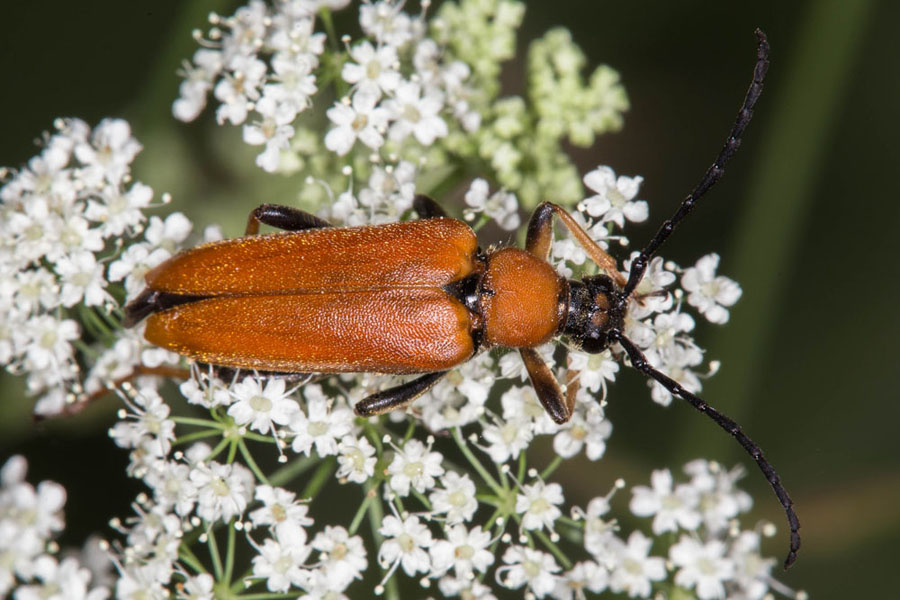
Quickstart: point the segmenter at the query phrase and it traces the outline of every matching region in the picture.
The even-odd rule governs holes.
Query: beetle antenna
[[[784,569],[789,568],[795,560],[801,543],[799,531],[800,526],[798,518],[793,508],[793,503],[774,468],[765,458],[760,447],[748,436],[743,431],[737,423],[712,407],[696,395],[688,391],[677,382],[651,366],[642,352],[617,329],[609,333],[609,341],[618,342],[625,350],[633,367],[661,384],[671,393],[680,397],[690,403],[694,408],[708,416],[723,429],[733,436],[756,462],[771,486],[785,511],[790,530],[790,549],[784,563]]]
[[[757,60],[754,70],[753,78],[737,116],[733,127],[722,149],[699,183],[683,201],[673,216],[662,224],[655,236],[632,263],[629,278],[623,290],[625,298],[630,296],[642,278],[651,258],[679,224],[693,209],[697,201],[723,176],[725,165],[741,145],[741,137],[753,114],[753,108],[763,89],[763,81],[769,65],[768,57],[769,46],[766,34],[757,28],[756,33],[758,39]]]

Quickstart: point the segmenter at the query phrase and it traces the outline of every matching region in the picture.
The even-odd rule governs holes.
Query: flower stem
[[[475,456],[463,439],[460,428],[457,427],[452,430],[452,434],[455,441],[463,454],[469,462],[475,469],[486,483],[499,495],[502,495],[504,490],[494,479]]]
[[[271,485],[265,475],[260,469],[255,460],[253,459],[252,454],[247,447],[245,441],[242,439],[237,442],[237,444],[248,466],[260,482],[266,485]]]

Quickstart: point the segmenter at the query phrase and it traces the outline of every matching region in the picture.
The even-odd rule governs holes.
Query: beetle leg
[[[298,231],[308,229],[332,227],[330,223],[307,212],[291,207],[274,204],[262,204],[249,213],[245,235],[257,235],[260,223],[288,231]]]
[[[369,396],[360,401],[354,406],[354,410],[357,415],[364,417],[376,416],[406,406],[433,387],[442,377],[446,375],[448,371],[440,371],[427,374],[402,384]]]
[[[554,214],[560,219],[566,228],[587,253],[593,261],[621,286],[626,285],[626,278],[619,272],[616,260],[591,239],[590,235],[585,231],[565,209],[550,202],[544,202],[535,209],[528,226],[526,241],[526,250],[533,255],[546,261],[549,257],[552,241],[552,218]]]
[[[419,194],[414,197],[413,204],[413,209],[421,219],[442,218],[447,218],[448,216],[444,210],[438,203],[428,196]]]
[[[572,412],[560,387],[552,372],[545,362],[535,350],[530,348],[521,348],[520,353],[538,398],[550,417],[558,424],[566,423],[571,417]]]

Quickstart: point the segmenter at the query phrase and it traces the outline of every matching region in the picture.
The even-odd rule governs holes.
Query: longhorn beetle
[[[756,461],[786,511],[791,537],[785,568],[793,563],[800,545],[799,524],[791,499],[759,447],[735,422],[650,365],[641,350],[624,334],[625,316],[650,260],[704,194],[722,177],[725,165],[734,154],[760,95],[768,65],[768,38],[757,29],[758,49],[753,79],[725,145],[702,179],[634,260],[626,280],[615,262],[563,208],[546,201],[537,207],[528,225],[525,250],[509,247],[481,252],[473,232],[464,222],[449,218],[429,197],[417,196],[413,205],[421,220],[374,226],[338,228],[310,214],[289,207],[265,204],[250,213],[245,237],[206,244],[174,256],[146,274],[147,288],[125,308],[127,327],[147,318],[145,337],[150,342],[199,361],[228,369],[253,369],[272,375],[354,372],[421,375],[415,379],[362,399],[354,408],[359,416],[378,415],[407,405],[429,389],[451,369],[494,346],[518,348],[541,403],[555,423],[567,423],[574,409],[575,394],[566,394],[534,348],[560,335],[590,354],[617,344],[633,367],[683,399],[731,434]],[[580,281],[561,278],[548,261],[555,215],[604,273],[583,277]],[[258,236],[260,223],[288,231]]]

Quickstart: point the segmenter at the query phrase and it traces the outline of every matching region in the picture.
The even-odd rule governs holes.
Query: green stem
[[[487,484],[494,490],[497,495],[503,495],[504,490],[494,479],[475,456],[463,439],[460,428],[457,427],[452,430],[452,434],[455,441],[463,454],[469,462]]]
[[[223,568],[215,536],[211,526],[208,526],[207,531],[207,543],[212,561],[215,578],[217,580],[223,580]]]
[[[180,436],[174,441],[173,445],[183,445],[196,440],[208,437],[217,436],[221,434],[221,429],[208,429],[195,432],[186,435]]]
[[[198,426],[208,428],[214,428],[220,430],[224,430],[225,426],[213,420],[178,416],[173,416],[169,418],[177,424]]]
[[[295,459],[279,469],[269,478],[270,484],[274,486],[282,486],[303,474],[318,463],[318,459],[310,456],[303,456]]]
[[[268,480],[257,464],[243,439],[240,439],[237,444],[248,466],[262,484],[270,485]]]
[[[380,548],[384,541],[384,537],[380,534],[379,529],[384,517],[383,505],[379,502],[371,502],[369,505],[369,520],[376,546]],[[390,600],[399,600],[400,598],[396,578],[392,576],[385,584],[386,597]]]
[[[179,560],[194,570],[194,572],[199,574],[207,572],[199,559],[190,548],[190,542],[186,541],[182,541],[179,548]]]
[[[381,482],[375,482],[368,485],[365,492],[363,501],[353,518],[347,532],[353,536],[361,523],[363,518],[369,507],[369,504],[377,499],[379,494],[377,489],[380,483]]]
[[[563,458],[557,455],[545,469],[540,473],[540,477],[545,480],[563,463]]]
[[[234,519],[232,518],[228,524],[227,547],[226,553],[225,570],[224,581],[226,585],[230,584],[233,572],[235,549],[235,536]]]
[[[553,543],[543,530],[538,530],[532,532],[550,551],[560,562],[564,569],[568,570],[572,568],[572,564],[570,560],[554,542]]]
[[[324,485],[331,477],[335,469],[335,461],[332,456],[322,461],[322,462],[310,480],[301,493],[300,498],[311,498],[316,496]]]

